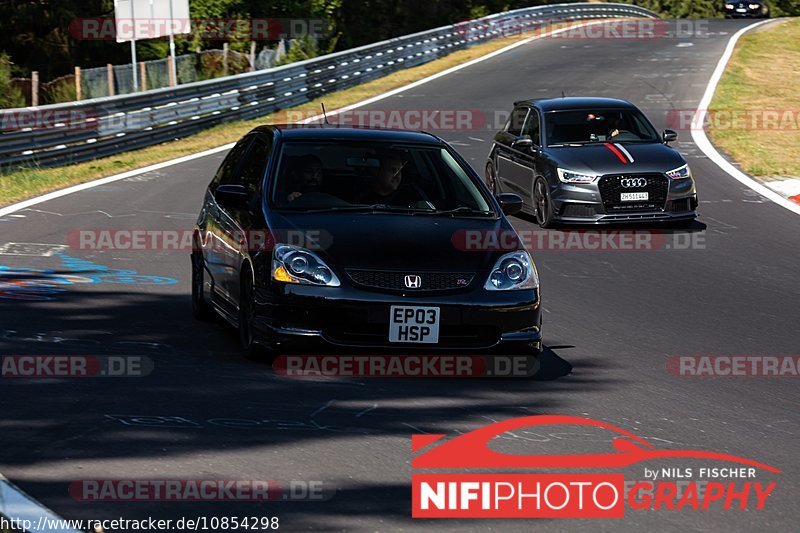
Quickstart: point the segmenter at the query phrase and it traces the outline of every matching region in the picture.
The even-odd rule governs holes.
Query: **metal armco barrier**
[[[442,57],[454,51],[503,36],[527,32],[554,21],[628,17],[659,18],[654,12],[633,5],[610,3],[577,3],[539,6],[501,13],[474,20],[396,38],[275,68],[144,92],[54,105],[0,111],[0,167],[35,166],[48,167],[80,162],[152,145],[194,134],[219,123],[253,118],[298,105],[330,92],[346,88]]]

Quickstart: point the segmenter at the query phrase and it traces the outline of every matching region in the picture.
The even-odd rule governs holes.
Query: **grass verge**
[[[495,51],[534,34],[530,33],[502,38],[467,49],[454,52],[444,57],[419,66],[399,71],[378,79],[345,90],[329,93],[321,98],[290,109],[283,110],[251,120],[231,122],[219,125],[189,137],[137,150],[73,165],[47,169],[31,168],[17,170],[0,175],[0,206],[6,205],[65,187],[138,168],[216,147],[235,141],[257,125],[284,122],[283,117],[290,113],[294,118],[300,113],[308,117],[318,114],[320,110],[320,102],[324,100],[327,109],[331,110],[350,105],[405,85]],[[570,23],[558,23],[557,28],[579,23],[575,21]]]
[[[800,60],[800,19],[794,18],[746,34],[738,42],[733,55],[717,88],[709,110],[710,119],[706,129],[713,144],[739,163],[744,171],[758,177],[768,179],[773,176],[800,176]]]

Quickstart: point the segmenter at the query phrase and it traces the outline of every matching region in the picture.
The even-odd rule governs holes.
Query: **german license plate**
[[[395,343],[438,343],[439,333],[439,325],[440,307],[406,306],[390,306],[389,341]]]
[[[625,193],[624,191],[620,196],[620,201],[634,201],[649,200],[649,192],[631,192]]]

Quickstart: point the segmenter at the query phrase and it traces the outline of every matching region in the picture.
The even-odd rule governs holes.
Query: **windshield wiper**
[[[335,206],[324,208],[300,209],[298,211],[306,213],[339,212],[407,212],[412,213],[423,212],[428,213],[432,212],[431,210],[399,206],[394,206],[386,204],[374,204],[370,205]]]
[[[467,206],[460,206],[453,209],[447,210],[439,210],[429,213],[432,215],[444,215],[467,214],[474,215],[487,216],[494,215],[494,211],[487,211],[474,209]]]

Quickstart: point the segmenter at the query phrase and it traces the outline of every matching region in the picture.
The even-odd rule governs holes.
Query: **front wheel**
[[[203,257],[201,253],[194,251],[191,255],[192,278],[191,285],[192,290],[191,294],[192,308],[192,313],[195,319],[203,321],[207,321],[212,319],[214,314],[210,305],[206,300],[204,294],[204,272]]]
[[[552,206],[547,188],[547,185],[544,179],[540,178],[534,183],[533,198],[535,219],[538,225],[543,228],[553,227],[553,215]]]
[[[240,343],[245,358],[254,359],[260,357],[260,352],[254,337],[255,299],[253,287],[253,282],[249,272],[244,272],[241,282],[239,305],[238,324]]]

